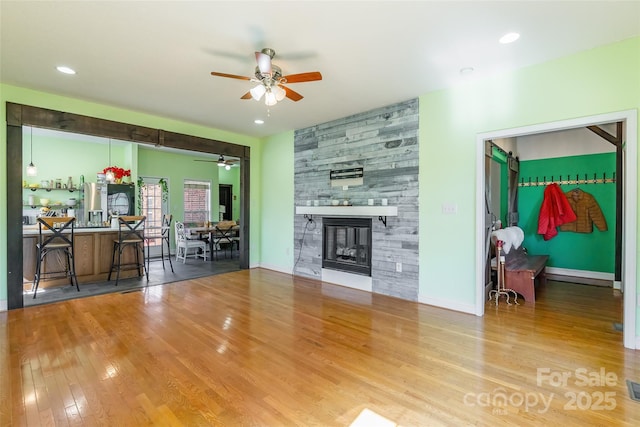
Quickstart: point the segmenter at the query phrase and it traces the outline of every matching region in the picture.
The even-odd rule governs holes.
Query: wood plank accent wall
[[[380,205],[382,197],[388,199],[388,205],[398,207],[398,217],[388,217],[386,227],[377,218],[373,218],[372,273],[373,293],[379,293],[414,301],[418,300],[418,180],[419,166],[418,145],[419,103],[417,98],[327,123],[296,131],[294,139],[295,149],[294,180],[296,206],[306,206],[308,201],[318,200],[320,205],[330,205],[333,199],[347,200],[354,205],[367,205],[368,199],[374,199],[376,205]],[[322,248],[322,218],[314,218],[315,223],[311,224],[301,215],[295,215],[294,231],[295,265],[294,274],[321,280]],[[359,186],[352,186],[345,190],[341,187],[332,187],[329,178],[330,170],[364,167],[364,184]],[[396,262],[402,262],[402,272],[396,272]]]

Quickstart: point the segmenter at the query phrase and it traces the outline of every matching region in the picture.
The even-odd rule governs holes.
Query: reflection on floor
[[[165,284],[201,277],[225,273],[240,270],[238,257],[226,258],[222,256],[212,261],[206,261],[188,258],[185,264],[173,260],[174,273],[172,272],[168,261],[164,261],[164,270],[163,265],[159,258],[150,262],[149,273],[149,279],[136,277],[127,279],[120,279],[117,287],[114,280],[87,284],[80,284],[80,293],[76,290],[75,286],[62,286],[45,289],[39,288],[35,300],[30,292],[24,292],[24,306],[26,307],[79,298],[115,292],[126,292],[150,286]]]

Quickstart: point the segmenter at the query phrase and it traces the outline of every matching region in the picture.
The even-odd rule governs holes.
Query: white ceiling
[[[1,0],[0,5],[0,76],[1,82],[177,119],[258,137],[314,125],[422,95],[428,92],[560,57],[640,34],[640,1],[495,1],[383,1],[305,1],[291,2],[261,1],[164,1],[38,2]],[[296,103],[287,99],[270,108],[270,117],[263,102],[239,99],[253,86],[250,82],[210,76],[211,70],[252,77],[255,66],[254,51],[268,46],[277,52],[273,62],[281,67],[284,75],[320,70],[324,80],[290,85],[305,98]],[[501,45],[496,41],[508,31],[518,31],[522,38],[513,44]],[[60,74],[54,67],[64,64],[77,70],[76,76]],[[458,70],[472,66],[476,71],[463,77]],[[253,124],[256,117],[267,121],[261,126]]]

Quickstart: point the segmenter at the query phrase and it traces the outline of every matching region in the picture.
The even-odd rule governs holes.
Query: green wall
[[[183,185],[185,179],[206,181],[211,183],[211,221],[216,220],[218,213],[218,168],[215,163],[205,162],[196,162],[195,159],[202,159],[202,156],[169,152],[140,146],[138,158],[138,175],[147,177],[162,178],[168,178],[169,194],[169,209],[175,221],[184,221],[184,198]]]
[[[524,246],[533,254],[546,254],[550,256],[548,265],[554,267],[608,273],[614,273],[615,249],[615,240],[616,184],[597,184],[563,185],[561,189],[565,192],[577,187],[594,196],[600,207],[607,222],[607,231],[599,231],[595,226],[592,233],[576,233],[559,231],[558,235],[546,242],[537,232],[539,212],[543,200],[544,186],[519,187],[518,211],[520,220],[519,225],[525,232]],[[592,179],[595,170],[600,179],[604,171],[610,179],[615,168],[616,153],[598,154],[545,159],[520,162],[520,177],[527,181],[530,176],[534,182],[537,176],[541,182],[544,176],[549,180],[552,174],[557,181],[559,171],[570,175],[574,181],[578,173],[583,180],[586,171],[588,171],[588,179]]]
[[[31,145],[31,135],[30,128],[25,127],[23,131],[23,179],[28,185],[33,183],[40,184],[42,180],[53,180],[60,178],[65,185],[70,175],[72,177],[74,185],[79,186],[80,176],[84,176],[85,182],[96,182],[97,174],[109,165],[109,145],[92,141],[79,135],[75,135],[71,137],[38,135],[37,130],[33,138],[33,161],[37,168],[37,176],[33,177],[26,176],[26,166],[29,162]],[[113,143],[111,147],[111,164],[128,169],[136,169],[132,165],[130,144]],[[52,204],[57,201],[63,202],[70,197],[79,198],[79,193],[59,192],[54,192],[23,190],[23,200],[27,199],[30,194],[36,195],[36,199],[43,197],[49,198]]]
[[[264,168],[264,173],[261,178],[260,192],[261,196],[262,216],[261,220],[263,233],[261,251],[261,260],[263,266],[281,271],[291,272],[297,255],[293,253],[294,219],[294,132],[292,131],[270,137],[265,140],[263,155],[263,164],[273,166]]]
[[[640,38],[635,38],[484,80],[472,81],[456,88],[429,93],[420,97],[420,293],[423,301],[439,302],[461,308],[474,306],[476,291],[476,266],[475,251],[484,243],[475,241],[477,222],[475,203],[477,134],[581,117],[640,108]],[[440,205],[453,200],[458,206],[458,215],[443,215]],[[637,194],[630,194],[630,200],[637,204]],[[638,141],[626,141],[634,145]]]

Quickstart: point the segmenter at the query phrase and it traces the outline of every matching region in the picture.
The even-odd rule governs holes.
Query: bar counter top
[[[74,233],[93,233],[116,232],[119,230],[109,227],[111,226],[105,226],[101,227],[74,227]],[[37,236],[39,232],[37,223],[34,225],[23,225],[23,236],[30,236],[34,235]],[[44,230],[42,231],[51,232],[48,230]]]
[[[106,280],[111,268],[111,264],[114,241],[118,235],[118,230],[110,227],[92,227],[88,228],[74,228],[74,252],[76,275],[80,284]],[[23,225],[23,271],[24,281],[30,283],[34,277],[37,255],[37,247],[39,232],[38,225]],[[63,270],[64,257],[54,253],[46,257],[43,263],[43,273]],[[45,288],[69,283],[69,278],[53,279],[41,281],[39,288]],[[132,247],[127,249],[123,255],[123,264],[132,263],[135,259],[135,252]],[[121,278],[131,277],[137,275],[137,271],[133,270],[121,271]],[[51,230],[47,230],[42,233],[50,234]]]

